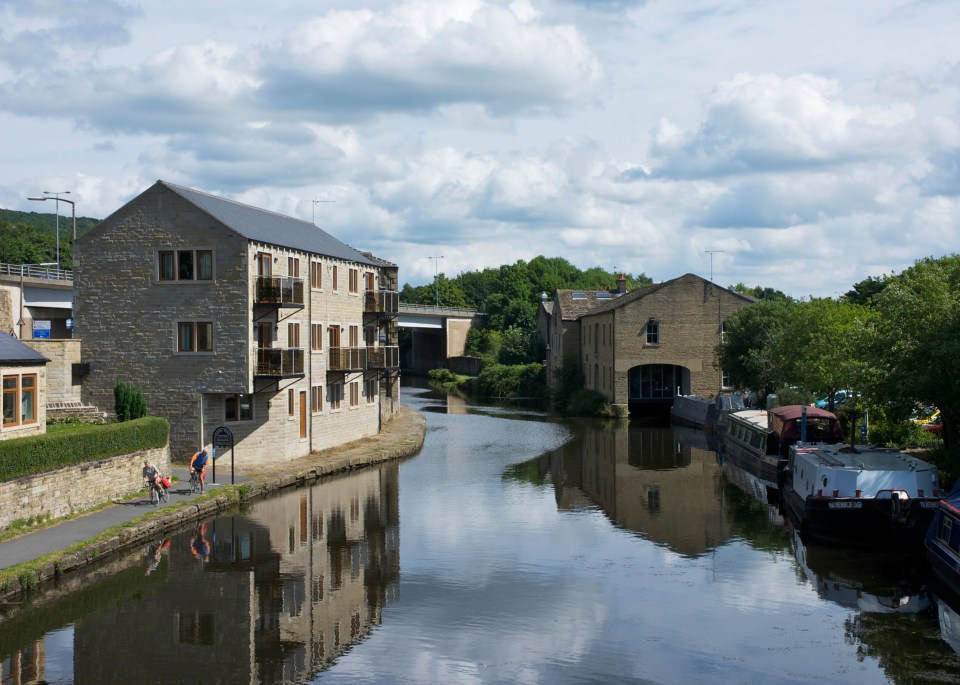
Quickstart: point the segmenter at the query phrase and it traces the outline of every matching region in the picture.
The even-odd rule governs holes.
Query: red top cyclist
[[[206,466],[208,461],[209,453],[206,447],[204,447],[193,455],[190,461],[190,470],[191,474],[198,473],[200,484],[200,489],[201,495],[204,491],[205,478],[206,470]]]

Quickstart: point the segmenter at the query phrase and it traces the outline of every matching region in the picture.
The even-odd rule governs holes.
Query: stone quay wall
[[[166,475],[170,470],[170,456],[169,445],[61,468],[0,483],[0,530],[21,519],[50,517],[56,519],[83,511],[106,502],[128,496],[139,490],[142,484],[143,459],[150,459]]]

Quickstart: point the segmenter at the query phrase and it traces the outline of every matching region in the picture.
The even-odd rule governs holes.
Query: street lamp
[[[60,268],[60,245],[59,222],[59,203],[64,202],[69,203],[72,208],[72,239],[76,240],[76,224],[75,201],[59,197],[62,195],[70,194],[70,191],[53,192],[49,191],[43,191],[45,197],[28,197],[28,200],[37,201],[55,200],[57,204],[56,235],[56,260],[58,271]]]
[[[436,302],[436,306],[439,307],[439,295],[438,272],[438,264],[439,260],[444,258],[443,254],[439,256],[431,256],[427,258],[435,261],[435,284]]]

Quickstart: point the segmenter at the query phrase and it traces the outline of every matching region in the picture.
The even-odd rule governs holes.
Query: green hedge
[[[121,423],[79,426],[75,429],[63,429],[47,434],[9,440],[0,442],[0,481],[51,470],[84,462],[97,460],[146,449],[162,447],[168,443],[169,425],[166,419],[159,417],[146,417]]]

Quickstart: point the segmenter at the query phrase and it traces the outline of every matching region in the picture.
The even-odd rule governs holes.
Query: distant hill
[[[57,238],[56,233],[57,217],[55,212],[25,212],[0,208],[0,263],[17,264],[26,264],[51,263],[57,261]],[[60,235],[60,263],[63,268],[68,269],[72,268],[72,219],[71,214],[61,214],[59,219]],[[84,217],[76,217],[77,237],[88,232],[99,223],[99,219]]]

